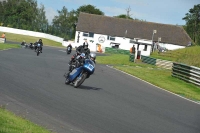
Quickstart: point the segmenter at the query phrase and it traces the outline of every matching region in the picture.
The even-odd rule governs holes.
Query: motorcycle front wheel
[[[78,87],[83,83],[87,76],[87,73],[83,73],[85,74],[81,74],[83,75],[77,79],[74,84],[74,88],[77,88]]]
[[[68,84],[66,85],[70,84],[69,78],[66,78],[65,80],[65,84]]]
[[[37,56],[39,56],[40,51],[38,49],[37,52]]]

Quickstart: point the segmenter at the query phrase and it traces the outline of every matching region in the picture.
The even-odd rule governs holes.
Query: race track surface
[[[80,88],[75,88],[71,85],[65,85],[63,74],[69,69],[67,64],[74,51],[69,55],[67,55],[64,49],[51,47],[44,47],[43,53],[38,56],[36,54],[33,50],[27,49],[13,49],[2,51],[0,51],[0,105],[4,105],[10,110],[18,115],[25,117],[33,122],[45,127],[50,130],[59,133],[200,133],[200,105],[184,99],[144,82],[138,79],[104,65],[98,64],[98,55],[97,58],[97,63],[95,73],[80,86]]]

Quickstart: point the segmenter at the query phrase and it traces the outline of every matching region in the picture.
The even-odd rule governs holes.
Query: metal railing
[[[190,66],[180,63],[175,63],[174,61],[172,71],[172,76],[194,84],[200,86],[200,68],[194,66]]]

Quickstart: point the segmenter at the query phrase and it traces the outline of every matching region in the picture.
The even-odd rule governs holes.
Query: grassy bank
[[[18,116],[16,116],[16,115],[12,113],[7,111],[3,106],[0,106],[0,133],[50,133],[50,131],[46,130],[46,129],[35,124]]]
[[[152,57],[166,60],[170,60],[176,62],[178,62],[193,66],[200,67],[200,46],[193,46],[191,47],[187,47],[183,49],[179,49],[171,51],[164,52],[162,53],[155,52],[150,56]]]
[[[129,55],[125,55],[113,54],[109,56],[98,56],[97,58],[97,62],[101,64],[108,64],[113,65],[114,68],[121,70],[137,77],[164,89],[193,100],[196,101],[200,101],[200,87],[198,87],[192,84],[184,82],[184,81],[178,79],[171,76],[171,70],[163,69],[164,68],[159,68],[155,66],[147,64],[141,63],[143,62],[134,63],[129,61]]]

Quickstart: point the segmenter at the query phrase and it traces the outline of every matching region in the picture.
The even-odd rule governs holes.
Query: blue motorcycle
[[[68,84],[73,83],[75,88],[79,87],[85,80],[85,79],[91,77],[89,76],[93,74],[95,70],[95,66],[94,62],[90,59],[85,58],[85,54],[83,53],[76,59],[78,60],[81,59],[79,58],[84,59],[84,63],[81,65],[77,65],[77,67],[71,71],[72,72],[68,75],[65,75],[66,81],[65,79],[65,84]],[[79,63],[78,61],[76,62]]]

